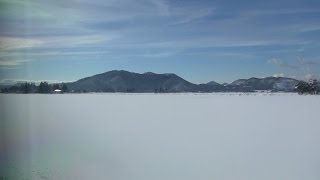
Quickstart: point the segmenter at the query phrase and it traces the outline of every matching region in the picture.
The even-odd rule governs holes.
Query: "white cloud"
[[[305,76],[305,80],[316,79],[316,76],[313,74],[306,74]]]
[[[284,73],[280,73],[278,74],[274,74],[273,77],[284,77],[285,76]]]

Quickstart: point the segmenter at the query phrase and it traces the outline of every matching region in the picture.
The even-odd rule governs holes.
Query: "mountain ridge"
[[[273,91],[278,91],[293,92],[295,85],[300,81],[292,78],[282,77],[272,77],[258,78],[254,77],[246,79],[238,79],[229,84],[220,84],[214,81],[211,81],[207,83],[196,84],[188,81],[173,73],[167,73],[159,74],[152,72],[138,73],[121,70],[113,70],[83,78],[73,82],[66,84],[71,91],[76,92],[220,92],[224,91],[229,92],[235,92],[242,91],[249,92],[258,90]]]
[[[202,83],[198,84],[192,83],[173,73],[168,73],[158,74],[153,72],[137,73],[124,70],[113,70],[102,73],[82,78],[76,81],[63,83],[51,83],[51,90],[52,92],[58,88],[62,88],[63,85],[67,86],[68,92],[119,92],[142,93],[162,93],[167,92],[171,93],[182,92],[242,92],[268,91],[277,92],[281,91],[286,92],[294,92],[296,85],[300,82],[307,82],[285,77],[267,77],[261,78],[253,77],[246,79],[239,79],[229,83],[220,84],[214,81],[210,81],[206,83]],[[37,86],[32,82],[28,85],[27,82],[23,83],[19,82],[12,86],[7,85],[2,87],[0,83],[1,92],[22,92],[23,87],[27,88],[27,86],[32,87],[30,92],[37,92]]]
[[[162,92],[193,92],[197,85],[187,81],[173,73],[158,74],[150,72],[142,73],[143,74],[121,70],[114,70],[103,73],[80,79],[80,80],[67,84],[68,88],[75,91],[104,92],[153,92],[157,91]]]

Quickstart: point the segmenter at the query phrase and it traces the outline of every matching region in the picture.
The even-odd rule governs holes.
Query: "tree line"
[[[2,93],[24,93],[22,94],[35,93],[47,94],[54,93],[66,93],[70,92],[66,84],[62,83],[63,84],[48,84],[50,83],[44,81],[37,85],[34,83],[29,83],[27,82],[14,85],[10,87],[1,88],[0,91]],[[320,81],[319,83],[316,79],[312,79],[308,81],[310,82],[300,81],[295,87],[295,91],[299,94],[320,94]],[[153,93],[164,93],[168,92],[168,89],[164,88],[156,88]],[[127,87],[126,92],[132,93],[137,91],[133,88],[128,88]],[[83,93],[87,92],[86,90],[82,90],[84,91],[80,91]],[[114,92],[114,90],[109,90],[111,91],[105,91],[108,92]],[[228,91],[231,92],[233,91]]]
[[[296,86],[296,90],[300,95],[305,94],[320,94],[320,87],[319,82],[315,79],[310,79],[309,82],[300,81]]]
[[[22,83],[9,87],[1,88],[1,93],[24,93],[22,94],[35,93],[48,94],[56,92],[63,93],[68,93],[69,91],[67,85],[63,83],[61,84],[52,84],[52,85],[47,82],[42,82],[38,85],[34,84],[36,83],[32,83],[24,82],[26,83]]]

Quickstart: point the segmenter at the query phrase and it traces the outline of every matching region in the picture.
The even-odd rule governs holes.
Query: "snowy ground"
[[[299,96],[295,94],[244,94],[234,93],[228,94],[219,93],[215,94],[92,94],[30,95],[0,94],[0,178],[33,179],[97,179],[120,180],[205,180],[209,179],[224,180],[320,180],[320,96]]]

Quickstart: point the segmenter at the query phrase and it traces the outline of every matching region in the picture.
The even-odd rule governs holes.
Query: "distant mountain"
[[[205,84],[199,84],[196,89],[197,92],[220,92],[225,90],[224,86],[214,81],[211,81]]]
[[[229,84],[227,85],[233,85],[231,86],[240,85],[246,84],[244,83],[248,80],[246,79],[240,79],[236,80]]]
[[[291,92],[299,81],[291,78],[277,77],[256,78],[242,79],[237,80],[229,84],[225,83],[222,85],[214,81],[211,81],[205,84],[193,84],[176,75],[171,73],[163,74],[158,74],[151,72],[147,72],[142,74],[120,70],[114,70],[81,79],[75,82],[67,83],[68,89],[74,92],[145,92],[220,92],[225,91],[232,92],[236,92],[240,91],[247,92],[258,90],[283,91]]]
[[[220,84],[214,81],[202,84],[194,84],[172,73],[158,74],[151,72],[147,72],[142,74],[120,70],[111,71],[84,78],[74,82],[65,83],[69,92],[135,92],[139,93],[150,92],[162,93],[163,92],[251,92],[259,90],[264,90],[277,92],[278,91],[292,92],[295,91],[295,87],[300,81],[295,79],[283,77],[250,78],[248,79],[239,79],[229,84],[226,83]],[[0,86],[1,92],[13,92],[20,93],[19,87],[22,85],[18,83],[12,86],[6,85]],[[35,89],[37,85],[31,84]],[[34,90],[35,93],[38,90]]]
[[[232,90],[239,91],[247,91],[262,90],[281,91],[285,91],[289,92],[294,91],[294,89],[296,85],[299,81],[295,79],[283,77],[267,77],[265,78],[258,78],[240,79],[233,82],[227,85],[226,86],[227,90],[232,91]]]
[[[84,91],[91,92],[195,92],[197,89],[197,85],[193,84],[174,74],[158,74],[150,72],[144,73],[142,74],[130,72],[122,70],[115,70],[104,73],[81,79],[75,82],[67,84],[69,90],[72,90],[76,92],[80,92]]]
[[[220,84],[214,81],[211,81],[206,84],[208,85],[220,85]]]

